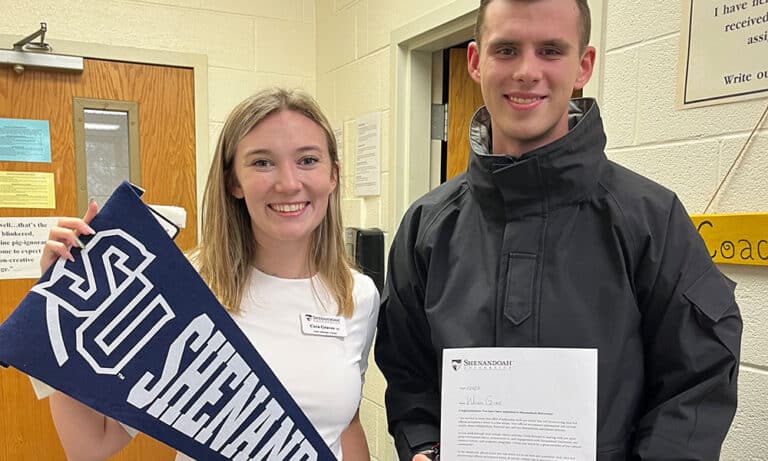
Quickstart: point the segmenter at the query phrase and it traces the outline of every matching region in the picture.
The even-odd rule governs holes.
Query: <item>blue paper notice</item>
[[[45,120],[6,119],[0,118],[0,161],[51,163],[51,147],[49,122]]]
[[[6,363],[101,412],[163,442],[198,460],[336,461],[333,454],[291,396],[228,313],[224,309],[138,196],[138,191],[124,181],[90,223],[96,235],[80,235],[85,247],[71,249],[74,262],[61,258],[43,276],[0,328],[0,365]]]

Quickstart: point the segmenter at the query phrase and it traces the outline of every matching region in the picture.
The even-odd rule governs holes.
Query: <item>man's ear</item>
[[[470,76],[475,82],[480,83],[480,74],[479,61],[480,51],[478,43],[475,40],[469,43],[467,50],[467,63],[468,71]]]
[[[593,72],[596,56],[596,52],[595,48],[591,46],[587,46],[581,58],[579,66],[579,73],[575,82],[574,87],[576,89],[582,89],[589,81]]]

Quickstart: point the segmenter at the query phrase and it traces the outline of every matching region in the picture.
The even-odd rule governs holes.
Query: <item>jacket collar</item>
[[[580,202],[596,188],[600,168],[606,159],[604,151],[606,141],[598,107],[593,98],[572,99],[569,114],[570,131],[564,136],[549,144],[524,154],[519,158],[503,155],[492,155],[490,150],[491,142],[490,115],[483,106],[474,115],[470,125],[470,142],[471,152],[467,175],[469,186],[484,212],[497,220],[530,215],[542,215],[569,204]]]

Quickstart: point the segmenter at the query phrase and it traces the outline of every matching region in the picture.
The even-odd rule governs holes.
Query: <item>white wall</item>
[[[385,231],[388,243],[397,225],[389,211],[394,198],[392,165],[395,153],[390,147],[392,143],[390,132],[392,112],[393,86],[391,76],[390,36],[392,31],[435,9],[443,6],[448,2],[437,0],[317,0],[317,97],[334,125],[344,128],[344,166],[343,170],[345,194],[343,202],[345,224],[350,226],[377,227]],[[373,111],[382,111],[381,178],[381,196],[366,198],[354,197],[351,192],[357,117]],[[372,457],[376,460],[393,460],[392,442],[387,432],[386,417],[383,405],[385,382],[371,356],[361,411],[361,417],[367,436]]]
[[[691,214],[703,213],[709,201],[768,104],[768,98],[679,111],[674,109],[675,102],[681,7],[680,1],[644,0],[609,0],[607,6],[606,51],[602,109],[608,136],[609,157],[675,190]],[[744,323],[739,390],[739,410],[722,452],[722,460],[765,459],[768,448],[768,400],[764,396],[768,383],[768,340],[764,334],[768,320],[768,268],[722,265],[721,270],[739,283],[736,292]],[[728,179],[709,213],[768,212],[768,182],[766,176],[768,161],[768,124],[764,124]]]
[[[603,45],[605,54],[601,107],[609,141],[609,157],[677,191],[690,213],[701,213],[768,102],[766,98],[754,101],[678,111],[674,108],[676,85],[681,3],[677,0],[607,0]],[[389,242],[397,224],[385,211],[394,200],[392,165],[400,152],[393,152],[390,130],[394,84],[391,80],[390,33],[420,17],[446,5],[450,1],[374,0],[317,0],[317,95],[335,125],[344,127],[344,164],[354,162],[355,118],[370,111],[383,111],[385,123],[382,140],[382,196],[362,199],[351,196],[351,182],[346,180],[345,221],[350,225],[384,228]],[[761,395],[768,384],[768,339],[761,333],[768,322],[768,268],[749,268],[741,266],[721,266],[724,272],[739,283],[737,294],[745,324],[740,381],[740,406],[722,455],[722,460],[762,459],[768,450],[768,400]],[[768,156],[768,125],[762,129],[709,212],[768,211],[768,181],[764,181]],[[393,459],[383,406],[384,381],[373,363],[367,377],[362,417],[374,458],[382,460]]]
[[[236,102],[260,88],[272,84],[303,87],[316,95],[335,126],[344,128],[344,210],[347,225],[383,228],[389,240],[397,224],[387,211],[393,198],[391,165],[396,154],[390,147],[391,102],[394,98],[391,79],[390,32],[451,2],[441,0],[233,0],[77,1],[41,0],[31,3],[0,0],[0,32],[21,38],[37,30],[40,21],[48,21],[48,41],[55,45],[56,39],[152,50],[163,50],[207,55],[210,150],[229,110]],[[608,0],[604,45],[606,51],[601,107],[609,136],[609,157],[676,190],[691,213],[701,212],[766,105],[767,99],[681,111],[674,110],[680,7],[679,0]],[[738,414],[724,449],[723,460],[761,459],[768,450],[768,400],[762,395],[768,384],[768,338],[761,333],[768,322],[768,269],[722,265],[722,269],[739,283],[737,294],[745,324]],[[764,180],[768,157],[768,127],[763,127],[714,204],[713,212],[768,211],[768,181]],[[381,197],[358,199],[351,194],[350,167],[354,160],[355,118],[371,111],[383,111]],[[384,381],[371,360],[361,414],[373,456],[378,460],[393,459],[383,406]],[[13,43],[0,43],[0,48],[10,48]]]

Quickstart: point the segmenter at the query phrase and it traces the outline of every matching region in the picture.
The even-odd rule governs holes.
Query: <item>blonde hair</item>
[[[189,255],[202,277],[225,308],[231,312],[238,312],[251,271],[251,265],[256,255],[256,244],[251,226],[251,219],[244,201],[233,196],[229,191],[234,182],[233,162],[238,144],[253,128],[270,115],[285,110],[293,111],[305,116],[322,128],[326,136],[333,174],[339,175],[337,143],[330,124],[313,98],[303,91],[274,88],[261,91],[238,104],[229,115],[219,137],[213,161],[210,168],[203,199],[201,244]],[[331,193],[325,217],[312,234],[307,263],[311,273],[317,273],[338,306],[338,314],[351,318],[354,308],[352,297],[353,279],[351,269],[353,265],[345,253],[339,185]]]

